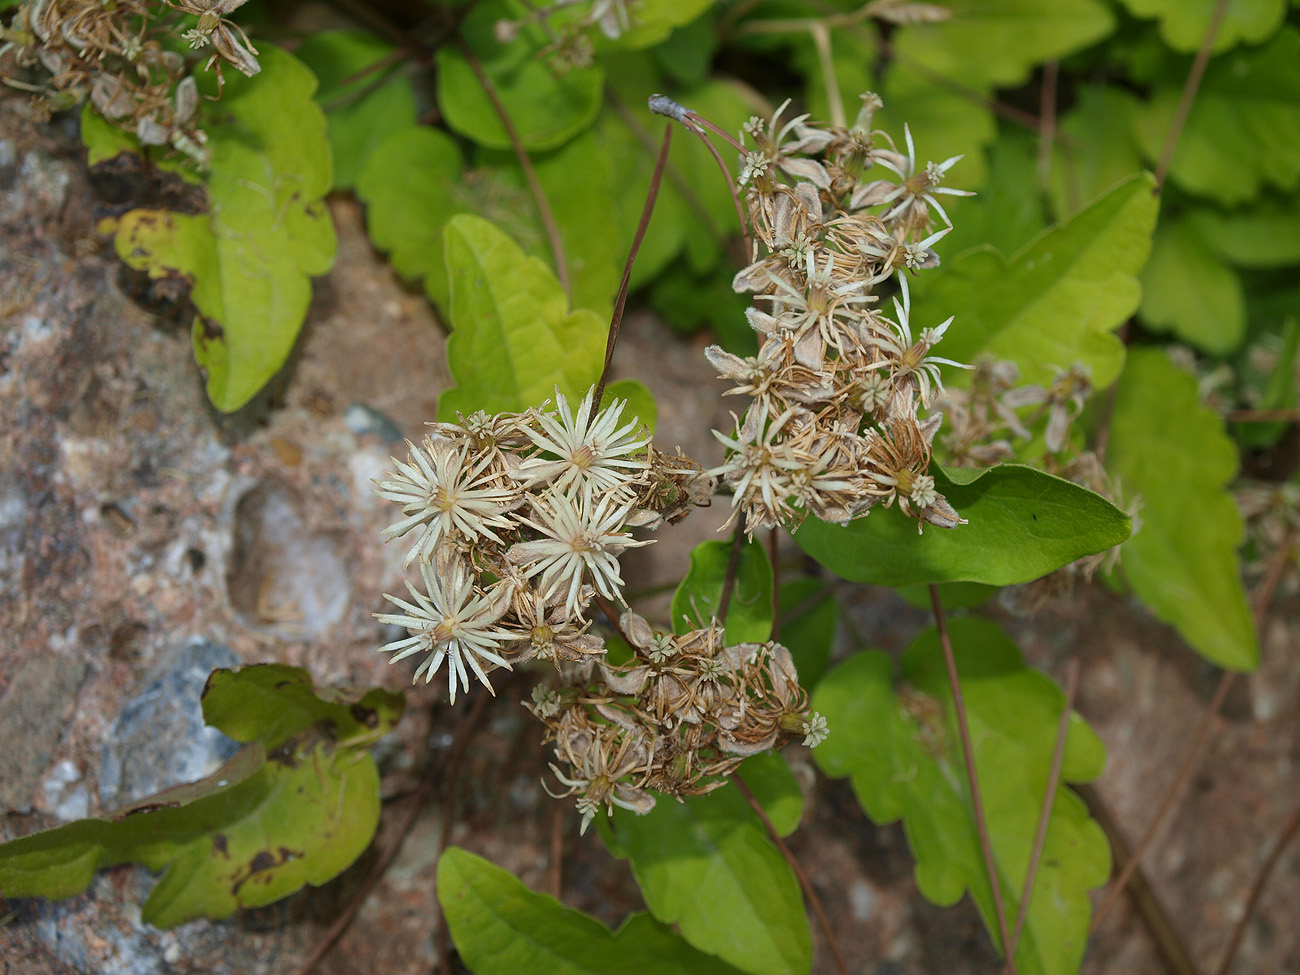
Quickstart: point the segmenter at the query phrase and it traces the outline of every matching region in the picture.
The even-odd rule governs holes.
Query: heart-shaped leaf
[[[982,471],[956,469],[946,472],[934,464],[931,469],[938,490],[969,523],[950,530],[931,528],[918,537],[917,522],[895,509],[876,510],[841,527],[809,518],[792,536],[801,548],[831,570],[851,581],[891,586],[950,581],[980,582],[999,586],[1031,581],[1081,557],[1108,549],[1129,537],[1130,518],[1102,497],[1077,485],[1029,467],[1008,464]]]
[[[916,860],[915,875],[921,893],[938,905],[951,905],[969,890],[996,943],[998,937],[990,885],[974,822],[943,656],[936,631],[922,633],[905,651],[897,681],[892,660],[879,651],[858,654],[829,673],[819,685],[812,703],[827,719],[831,735],[812,753],[823,770],[834,777],[848,775],[864,811],[879,825],[902,819]],[[950,620],[949,627],[971,730],[982,797],[1008,924],[1015,918],[1047,784],[1064,694],[1048,677],[1025,667],[1018,648],[993,622],[971,617]],[[1087,891],[1107,881],[1111,864],[1106,838],[1077,795],[1061,784],[1055,796],[1043,855],[1024,929],[1015,957],[1017,970],[1028,975],[1077,973],[1086,940],[1091,909]],[[1080,717],[1070,716],[1061,782],[1087,782],[1101,774],[1106,749]]]

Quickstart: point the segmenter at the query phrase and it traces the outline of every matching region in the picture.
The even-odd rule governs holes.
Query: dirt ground
[[[423,296],[398,282],[366,240],[361,209],[347,198],[332,201],[341,243],[335,270],[319,281],[304,335],[290,367],[253,406],[234,418],[218,416],[205,402],[185,323],[166,313],[167,294],[147,295],[93,230],[105,206],[90,185],[71,122],[33,126],[18,99],[0,100],[0,608],[0,836],[9,838],[114,807],[212,768],[226,746],[201,732],[196,693],[212,667],[272,660],[308,667],[319,684],[378,684],[409,692],[408,714],[379,752],[387,804],[377,846],[386,845],[423,768],[453,745],[451,732],[466,711],[448,707],[439,685],[408,687],[408,671],[372,651],[386,638],[371,616],[399,586],[402,549],[378,539],[392,515],[368,488],[406,437],[417,437],[448,381],[442,331]],[[1146,877],[1199,971],[1213,971],[1263,858],[1300,795],[1300,600],[1294,578],[1281,586],[1265,629],[1264,667],[1237,683],[1213,729],[1210,750],[1145,863]],[[527,679],[500,681],[453,780],[419,813],[400,853],[318,972],[411,975],[436,970],[433,871],[447,815],[451,841],[488,857],[539,890],[550,884],[555,806],[538,784],[545,763],[532,719],[519,705]],[[1082,666],[1077,708],[1105,740],[1111,757],[1096,791],[1132,844],[1171,781],[1219,676],[1133,602],[1099,588],[1080,591],[1023,618],[992,610],[1018,637],[1030,661],[1059,678],[1071,659]],[[293,972],[356,892],[375,855],[373,850],[337,881],[263,909],[161,932],[140,922],[139,906],[154,880],[131,865],[99,873],[88,893],[62,902],[0,902],[0,971],[7,975],[255,975]],[[852,973],[997,973],[998,961],[970,903],[936,909],[917,894],[902,828],[869,823],[845,784],[816,776],[804,751],[789,754],[807,790],[807,815],[790,844],[820,892]],[[721,455],[707,428],[726,423],[726,405],[701,353],[707,339],[682,340],[644,313],[626,321],[615,368],[652,386],[660,408],[657,442],[711,464]],[[1268,975],[1300,972],[1300,847],[1285,854],[1256,911],[1233,970]],[[642,905],[627,865],[610,857],[594,835],[579,840],[572,809],[563,811],[563,901],[612,924]],[[1164,972],[1149,926],[1125,898],[1090,942],[1085,973]],[[724,512],[703,510],[626,560],[630,590],[653,590],[681,578],[691,546],[714,535]],[[840,595],[871,644],[896,653],[927,620],[888,591],[845,588]],[[833,971],[825,947],[818,942],[816,972]],[[663,596],[637,604],[650,615],[664,611]]]

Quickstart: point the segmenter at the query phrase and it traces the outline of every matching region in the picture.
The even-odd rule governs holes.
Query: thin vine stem
[[[717,611],[715,615],[720,625],[725,628],[727,615],[734,590],[745,533],[745,514],[743,510],[739,513],[734,530],[727,569],[720,596]]]
[[[1009,975],[1015,975],[1014,955],[1009,951],[1010,943],[1007,919],[984,809],[967,715],[954,654],[939,591],[935,584],[930,584],[929,589],[933,611],[944,657],[957,720],[960,740],[977,833],[991,889],[1000,938]]]
[[[1038,821],[1025,880],[1012,933],[1007,949],[1007,957],[1014,957],[1026,920],[1046,839],[1055,797],[1061,777],[1070,718],[1074,705],[1079,673],[1078,660],[1070,660],[1066,676],[1065,701],[1059,721],[1045,794]]]
[[[419,785],[407,798],[407,806],[397,827],[394,839],[372,865],[360,887],[339,916],[331,925],[311,953],[295,971],[295,975],[310,975],[342,936],[400,849],[415,820],[442,777],[443,771],[454,762],[458,763],[473,729],[490,699],[489,695],[479,694],[473,706],[456,727],[453,733],[453,746],[433,761]]]
[[[1250,920],[1258,904],[1268,880],[1281,858],[1287,846],[1300,830],[1300,807],[1299,805],[1285,822],[1253,883],[1242,915],[1235,926],[1221,962],[1217,970],[1217,975],[1227,975]]]
[[[600,406],[612,365],[614,352],[626,304],[632,268],[650,222],[661,184],[671,143],[672,126],[665,126],[664,134],[653,171],[645,202],[625,264],[610,323],[603,367],[590,409],[593,416]]]
[[[512,121],[494,86],[484,71],[481,64],[463,39],[457,36],[456,43],[476,77],[505,129],[513,150],[524,174],[540,216],[556,268],[557,279],[571,300],[572,294],[567,259],[559,229],[535,170]]]
[[[1096,931],[1104,918],[1116,902],[1120,893],[1128,883],[1180,795],[1187,780],[1199,763],[1208,740],[1209,728],[1217,715],[1236,677],[1235,672],[1225,671],[1198,725],[1191,748],[1153,819],[1142,836],[1130,859],[1115,880],[1093,919],[1089,933]],[[1275,553],[1254,600],[1252,609],[1257,631],[1263,634],[1265,617],[1290,555],[1290,550],[1297,537],[1293,529],[1287,533]]]
[[[1226,12],[1228,0],[1217,0],[1199,50],[1192,64],[1162,148],[1156,172],[1157,192],[1163,188],[1179,140],[1210,58],[1214,41]]]
[[[754,248],[743,204],[735,180],[717,148],[709,138],[705,129],[715,132],[739,152],[745,153],[743,145],[713,122],[663,95],[657,94],[651,96],[648,102],[651,111],[678,121],[701,140],[714,159],[726,179],[736,213],[746,252],[752,261]]]
[[[771,839],[793,870],[801,886],[826,940],[841,975],[848,975],[848,969],[830,925],[822,904],[809,878],[774,826],[767,814],[741,776],[739,772],[732,772],[730,777],[763,824]]]

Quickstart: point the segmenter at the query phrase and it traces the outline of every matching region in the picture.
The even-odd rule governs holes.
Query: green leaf
[[[615,400],[624,400],[627,404],[622,415],[622,421],[629,422],[635,417],[645,426],[648,433],[653,435],[657,422],[657,405],[651,392],[641,381],[630,379],[613,381],[607,385],[602,402],[602,406],[607,406]]]
[[[88,100],[82,107],[80,118],[80,136],[88,152],[87,164],[90,168],[109,161],[124,153],[138,156],[141,152],[140,144],[133,134],[109,122],[92,107]]]
[[[530,891],[510,873],[460,848],[451,847],[440,856],[437,871],[438,896],[458,952],[476,975],[514,975],[545,972],[549,975],[633,975],[734,975],[737,970],[715,958],[697,951],[662,924],[645,914],[632,914],[614,934],[591,916],[564,907],[553,898]]]
[[[1141,276],[1143,290],[1139,316],[1147,327],[1156,332],[1172,332],[1184,341],[1212,355],[1224,356],[1235,350],[1244,338],[1246,326],[1245,299],[1240,279],[1234,271],[1218,260],[1201,234],[1184,220],[1174,218],[1160,222],[1156,230],[1150,259]]]
[[[1115,85],[1092,84],[1080,87],[1076,105],[1061,118],[1059,137],[1056,141],[1050,183],[1051,196],[1056,216],[1063,217],[1075,213],[1123,180],[1129,179],[1142,170],[1142,161],[1133,133],[1134,122],[1142,105],[1135,96]]]
[[[835,669],[820,683],[812,704],[827,720],[831,734],[812,754],[828,776],[849,776],[860,803],[872,820],[882,825],[901,818],[916,860],[915,875],[920,892],[936,904],[949,906],[969,890],[995,942],[998,938],[989,883],[973,819],[944,661],[936,632],[930,629],[913,641],[902,658],[900,679],[895,683],[891,659],[881,652],[860,653]],[[997,873],[1009,924],[1014,921],[1049,774],[1064,694],[1049,678],[1026,667],[1016,645],[991,621],[967,617],[949,621]],[[1080,800],[1064,783],[1089,781],[1102,773],[1105,747],[1077,713],[1069,719],[1061,784],[1055,795],[1041,864],[1015,961],[1023,975],[1077,973],[1087,937],[1091,908],[1087,892],[1107,881],[1111,862],[1105,837]]]
[[[996,86],[1013,87],[1027,80],[1032,67],[1047,61],[1059,59],[1109,35],[1115,26],[1115,18],[1106,5],[1095,0],[985,0],[977,5],[948,0],[941,5],[951,8],[952,16],[942,21],[903,26],[893,42],[900,59],[911,60],[942,77],[977,87]]]
[[[1219,416],[1198,402],[1196,378],[1176,368],[1161,350],[1134,350],[1116,390],[1106,467],[1129,498],[1141,497],[1140,527],[1122,549],[1122,571],[1138,595],[1158,618],[1173,625],[1194,649],[1215,663],[1233,670],[1251,670],[1259,663],[1258,641],[1241,577],[1238,551],[1243,539],[1243,522],[1227,486],[1238,470],[1238,454]]]
[[[540,150],[556,148],[591,124],[599,110],[604,77],[600,67],[576,68],[560,73],[538,53],[550,42],[542,27],[534,22],[526,24],[510,44],[501,44],[494,36],[494,26],[500,19],[513,19],[516,10],[502,0],[487,0],[474,6],[461,26],[462,38],[479,61],[525,149]],[[480,145],[496,149],[510,149],[512,140],[467,58],[455,43],[440,44],[435,54],[438,102],[449,128]]]
[[[447,360],[458,386],[443,393],[439,400],[439,418],[446,420],[481,409],[491,412],[511,412],[539,405],[553,396],[555,387],[572,399],[579,398],[597,381],[602,368],[608,323],[584,308],[569,313],[567,299],[551,271],[538,259],[526,256],[517,243],[489,222],[471,215],[458,215],[449,220],[443,232],[450,288],[450,317],[454,329],[447,342]]]
[[[801,821],[804,809],[803,797],[798,784],[785,758],[777,751],[766,751],[744,759],[738,770],[745,783],[764,810],[779,836],[787,837],[797,829]]]
[[[677,925],[683,937],[694,946],[755,975],[808,975],[812,958],[811,939],[798,882],[788,864],[769,839],[759,820],[736,789],[723,787],[705,796],[688,797],[681,803],[661,797],[649,814],[640,816],[618,809],[612,819],[612,853],[629,858],[648,907],[660,922]]]
[[[1300,183],[1300,31],[1288,26],[1260,48],[1236,50],[1210,62],[1180,136],[1169,170],[1170,179],[1188,191],[1232,206],[1254,199],[1266,184],[1290,191]],[[1161,87],[1137,120],[1137,137],[1148,160],[1157,161],[1177,108],[1186,67],[1181,69],[1177,82]]]
[[[1186,212],[1186,222],[1196,230],[1211,249],[1226,260],[1240,267],[1268,269],[1300,264],[1300,197],[1278,198],[1266,195],[1256,205],[1232,211],[1224,211],[1208,207],[1197,207]]]
[[[236,669],[217,669],[209,676],[201,696],[205,723],[240,742],[258,741],[272,750],[292,736],[323,722],[330,724],[335,741],[354,747],[370,743],[388,731],[401,715],[404,698],[378,688],[365,692],[315,687],[307,670],[280,664],[265,664]]]
[[[448,135],[427,127],[415,127],[393,134],[378,147],[357,179],[356,193],[366,206],[368,232],[377,247],[388,252],[393,269],[406,278],[423,279],[426,293],[445,313],[448,306],[447,270],[443,246],[443,228],[450,216],[475,210],[472,202],[457,193],[463,176],[460,150]]]
[[[95,870],[133,861],[164,874],[142,907],[143,922],[168,928],[198,917],[223,918],[240,908],[266,905],[307,885],[320,886],[349,867],[371,842],[379,817],[378,772],[366,746],[390,729],[401,713],[401,697],[379,690],[360,695],[312,688],[307,672],[277,664],[214,672],[206,692],[205,716],[211,704],[225,727],[251,742],[212,776],[153,795],[109,819],[86,819],[0,845],[0,888],[7,897],[68,897],[86,889]]]
[[[916,521],[895,509],[879,509],[842,527],[810,518],[792,535],[801,548],[828,568],[849,581],[891,586],[950,581],[980,582],[999,586],[1031,581],[1081,557],[1103,551],[1122,542],[1130,534],[1130,519],[1105,499],[1080,486],[1027,466],[1003,465],[983,471],[956,469],[948,471],[932,464],[937,489],[969,523],[950,530],[932,528],[918,537]]]
[[[760,542],[749,539],[741,544],[735,579],[725,622],[727,643],[765,642],[770,636],[773,616],[773,572],[766,551]],[[675,591],[671,606],[673,631],[680,634],[708,626],[719,608],[733,546],[730,541],[712,540],[698,544],[692,551],[690,570]]]
[[[822,677],[829,661],[839,618],[839,607],[832,588],[819,579],[801,578],[782,584],[779,594],[780,626],[780,640],[791,652],[802,687],[810,691]]]
[[[631,230],[624,236],[621,223],[610,215],[618,212],[620,196],[628,192],[643,193],[645,186],[619,187],[621,177],[603,131],[589,130],[580,134],[555,151],[537,155],[533,161],[539,183],[553,215],[564,250],[574,307],[587,308],[608,319],[623,271]],[[553,267],[554,257],[532,195],[512,154],[493,154],[489,162],[500,187],[507,187],[525,202],[521,211],[511,214],[507,225],[513,237],[531,254]]]
[[[707,80],[718,45],[718,39],[715,27],[715,17],[698,17],[688,24],[677,27],[665,41],[650,48],[650,53],[656,64],[667,76],[680,85],[691,87],[702,84]],[[711,5],[705,0],[705,6]]]
[[[1111,332],[1139,306],[1140,290],[1137,275],[1146,260],[1158,208],[1151,177],[1145,175],[1128,180],[1075,216],[1040,235],[1010,260],[990,249],[972,251],[960,256],[927,287],[925,304],[939,320],[955,313],[956,319],[943,341],[943,355],[968,363],[983,353],[1017,362],[1024,382],[1046,384],[1052,380],[1054,366],[1065,368],[1079,361],[1090,367],[1097,388],[1105,388],[1119,375],[1125,353],[1122,344]]]
[[[1131,13],[1141,18],[1158,18],[1160,35],[1173,50],[1188,54],[1195,54],[1203,43],[1214,17],[1217,0],[1121,0]],[[1285,0],[1228,0],[1216,28],[1211,53],[1220,53],[1240,43],[1254,44],[1267,40],[1281,24],[1285,13]]]
[[[192,282],[191,298],[196,308],[193,337],[196,361],[207,371],[207,393],[216,409],[230,413],[246,404],[283,365],[302,325],[311,296],[311,276],[328,272],[337,249],[333,225],[323,198],[333,184],[324,115],[311,99],[316,82],[310,71],[289,54],[266,43],[260,49],[261,73],[251,80],[231,71],[220,101],[210,108],[205,126],[212,162],[205,180],[211,212],[197,216],[161,210],[133,210],[122,216],[115,240],[116,251],[127,264],[156,278],[180,276]]]
[[[295,55],[316,75],[319,85],[314,98],[326,113],[334,166],[334,187],[352,188],[377,149],[390,135],[415,126],[416,105],[409,78],[405,76],[401,62],[377,69],[345,85],[346,79],[392,55],[396,48],[366,31],[324,31],[311,35],[295,51]],[[395,170],[387,169],[390,177],[396,175]]]

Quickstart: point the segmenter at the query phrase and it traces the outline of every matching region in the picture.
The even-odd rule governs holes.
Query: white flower
[[[922,405],[929,407],[933,388],[944,391],[939,364],[965,369],[974,367],[948,358],[928,355],[931,348],[939,342],[954,319],[950,317],[937,327],[923,329],[917,342],[913,343],[910,322],[910,296],[904,289],[902,305],[895,298],[894,305],[897,320],[890,322],[894,332],[865,338],[866,344],[878,346],[884,353],[884,358],[867,368],[889,369],[895,384],[910,376],[915,377],[918,386]]]
[[[742,503],[748,503],[750,518],[746,525],[751,532],[757,528],[780,524],[789,513],[788,500],[795,490],[791,474],[806,467],[808,459],[797,455],[780,437],[785,424],[796,414],[792,407],[767,425],[766,430],[760,434],[758,429],[747,429],[751,424],[742,424],[734,437],[728,437],[716,430],[712,431],[715,437],[732,452],[726,463],[709,471],[710,475],[723,477],[724,482],[733,488],[732,506],[735,510],[727,525],[736,517]]]
[[[624,549],[648,544],[620,531],[635,505],[633,500],[619,506],[617,497],[607,494],[598,500],[589,495],[573,498],[567,495],[551,493],[533,503],[533,511],[538,520],[524,520],[547,537],[537,540],[515,544],[508,552],[509,561],[530,565],[528,578],[540,574],[539,589],[546,598],[559,591],[567,590],[565,608],[570,618],[583,619],[582,583],[585,573],[590,572],[592,583],[602,595],[623,602],[618,556]]]
[[[964,156],[958,155],[939,163],[929,162],[918,172],[914,145],[909,126],[905,126],[905,135],[908,152],[905,156],[895,152],[878,151],[874,157],[876,162],[898,175],[902,182],[895,184],[879,181],[859,186],[850,197],[850,208],[855,210],[861,207],[892,203],[891,208],[881,216],[886,222],[900,217],[905,224],[914,225],[928,224],[929,220],[928,208],[932,206],[940,215],[947,226],[951,227],[952,223],[936,195],[971,196],[972,192],[939,186],[948,170]]]
[[[828,724],[825,718],[817,712],[813,712],[804,722],[800,730],[805,737],[803,743],[806,747],[815,748],[828,737]]]
[[[427,658],[416,668],[413,683],[423,675],[427,684],[447,657],[450,700],[454,704],[457,694],[457,683],[467,691],[469,686],[466,663],[485,687],[492,691],[481,660],[510,670],[510,664],[497,654],[501,640],[511,636],[493,627],[509,604],[494,592],[475,594],[472,575],[458,562],[451,562],[444,580],[429,563],[421,562],[420,569],[428,594],[419,592],[410,582],[405,583],[415,603],[385,593],[385,598],[404,610],[406,614],[374,614],[380,622],[405,626],[412,636],[379,647],[377,652],[393,652],[390,664],[417,653],[427,653]]]
[[[418,556],[421,562],[428,563],[440,545],[451,533],[457,532],[472,540],[483,537],[502,542],[492,528],[510,528],[514,523],[502,514],[518,504],[518,491],[490,486],[495,476],[486,469],[490,461],[488,457],[471,467],[466,462],[466,447],[457,447],[449,441],[426,438],[422,448],[409,444],[411,464],[393,460],[399,472],[376,484],[375,495],[400,504],[406,517],[385,529],[382,534],[386,541],[423,524],[423,530],[406,556],[404,568]]]
[[[620,491],[639,477],[639,472],[649,469],[648,458],[628,456],[642,450],[651,440],[637,435],[640,424],[637,419],[618,427],[626,401],[614,400],[609,407],[592,416],[593,386],[586,394],[575,411],[571,411],[567,399],[556,389],[557,410],[551,414],[535,410],[533,416],[541,430],[526,430],[533,443],[543,451],[558,458],[533,457],[523,463],[512,475],[525,480],[529,486],[548,482],[555,490],[567,492],[576,484],[583,494]]]

